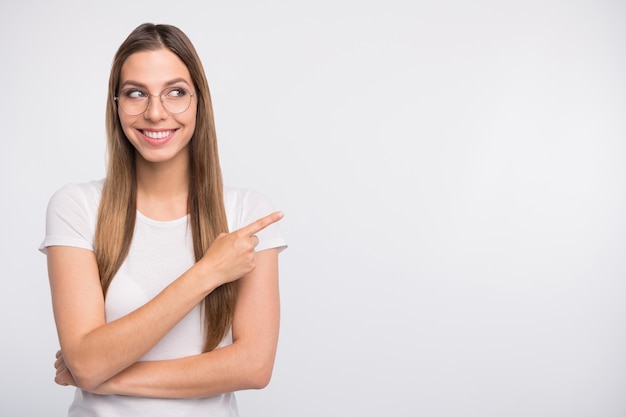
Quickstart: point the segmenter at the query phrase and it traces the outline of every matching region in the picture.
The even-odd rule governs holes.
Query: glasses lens
[[[122,110],[126,113],[130,115],[138,115],[144,112],[147,108],[149,100],[149,96],[145,93],[139,90],[133,89],[129,89],[121,92],[117,99],[120,106]]]
[[[192,95],[185,89],[176,87],[165,91],[161,94],[161,98],[163,105],[168,112],[175,114],[181,113],[187,110],[191,102]]]

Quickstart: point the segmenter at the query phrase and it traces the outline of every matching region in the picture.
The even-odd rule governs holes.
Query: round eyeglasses
[[[179,114],[184,112],[189,108],[192,98],[196,95],[191,93],[187,90],[181,87],[173,87],[165,90],[159,94],[150,94],[142,90],[135,88],[131,88],[121,91],[119,95],[113,98],[119,105],[123,112],[129,115],[134,116],[142,114],[148,109],[151,97],[159,97],[164,108],[171,114]]]

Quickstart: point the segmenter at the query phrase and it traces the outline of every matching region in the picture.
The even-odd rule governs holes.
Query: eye
[[[187,90],[181,87],[177,87],[170,89],[165,92],[165,96],[169,98],[182,98],[188,95],[189,94]]]
[[[128,89],[124,91],[123,90],[122,94],[125,98],[132,99],[138,99],[148,97],[147,93],[141,90],[137,89]]]

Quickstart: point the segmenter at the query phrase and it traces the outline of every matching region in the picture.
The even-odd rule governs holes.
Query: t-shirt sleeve
[[[53,194],[48,204],[46,214],[46,225],[45,238],[38,249],[45,254],[48,246],[68,246],[94,250],[95,213],[93,208],[90,208],[84,193],[78,186],[72,184],[68,184]]]
[[[237,228],[243,227],[275,211],[276,210],[266,196],[254,190],[248,189],[244,191],[242,206],[242,210],[239,224]],[[277,248],[281,251],[287,248],[287,243],[281,230],[279,221],[256,233],[259,241],[255,251],[261,251],[266,249]]]

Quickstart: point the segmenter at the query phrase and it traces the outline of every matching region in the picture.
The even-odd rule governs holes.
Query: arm
[[[48,252],[48,265],[54,315],[64,360],[79,387],[86,389],[92,389],[138,360],[142,356],[165,334],[197,304],[210,289],[202,286],[202,272],[195,265],[148,303],[126,316],[110,323],[105,323],[104,310],[104,299],[101,288],[94,253],[87,250],[68,247],[49,247]]]
[[[214,288],[226,282],[233,281],[254,269],[254,247],[258,241],[253,234],[283,217],[281,213],[273,213],[236,232],[220,235],[208,250],[204,257],[148,303],[128,315],[110,323],[104,321],[104,300],[100,286],[94,252],[82,249],[67,247],[48,247],[48,262],[53,308],[63,356],[62,361],[79,387],[88,390],[95,390],[103,383],[137,361]]]
[[[117,394],[150,397],[175,398],[202,397],[245,389],[257,389],[265,387],[270,381],[277,346],[279,326],[278,249],[267,249],[256,254],[256,268],[237,282],[237,301],[233,325],[233,344],[216,350],[193,356],[167,361],[137,362],[101,385],[96,391],[102,394]]]

